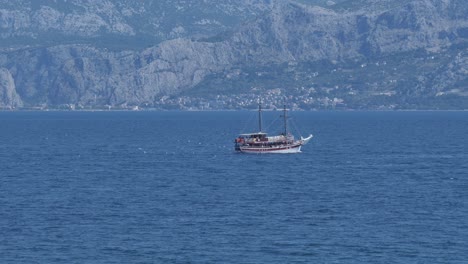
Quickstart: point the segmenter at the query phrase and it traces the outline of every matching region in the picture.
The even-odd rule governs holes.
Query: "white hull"
[[[273,147],[242,147],[240,148],[240,152],[244,153],[265,154],[269,153],[276,154],[282,154],[297,153],[301,152],[301,146],[303,145],[295,145],[291,146]]]

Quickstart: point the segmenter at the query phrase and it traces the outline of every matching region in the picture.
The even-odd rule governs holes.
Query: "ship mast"
[[[287,136],[287,114],[286,105],[284,105],[283,115],[284,121],[284,136]]]
[[[261,102],[259,102],[259,108],[258,112],[259,118],[258,117],[259,123],[259,132],[263,131],[262,130],[262,116],[261,112],[262,110],[261,106]]]

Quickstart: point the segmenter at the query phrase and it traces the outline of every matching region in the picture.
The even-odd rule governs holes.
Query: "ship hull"
[[[302,144],[294,144],[292,145],[268,147],[239,147],[237,150],[243,153],[262,154],[270,154],[268,153],[276,154],[280,154],[297,153],[301,152],[301,148]]]

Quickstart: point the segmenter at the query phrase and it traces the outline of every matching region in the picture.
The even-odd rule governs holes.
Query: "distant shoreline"
[[[0,109],[0,113],[5,112],[225,112],[248,111],[257,111],[257,109],[210,109],[206,110],[202,109],[140,109],[136,110],[128,109],[79,109],[72,110],[66,109]],[[468,109],[312,109],[308,110],[300,109],[294,109],[290,111],[297,112],[468,112]],[[262,109],[262,111],[270,112],[281,111],[281,109]]]

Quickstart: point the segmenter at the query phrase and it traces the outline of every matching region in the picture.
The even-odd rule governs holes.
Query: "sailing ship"
[[[311,133],[307,138],[300,137],[300,139],[296,139],[288,130],[286,105],[283,110],[283,116],[284,128],[282,133],[274,136],[270,136],[265,132],[262,131],[262,109],[261,104],[259,104],[258,115],[259,132],[253,133],[240,134],[235,140],[235,150],[244,153],[297,153],[301,152],[301,147],[309,142],[313,136]]]

